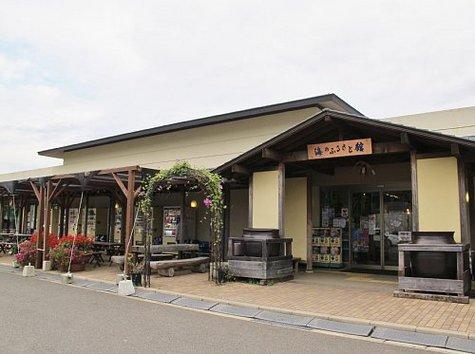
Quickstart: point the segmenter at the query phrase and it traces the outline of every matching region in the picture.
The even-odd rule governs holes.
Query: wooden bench
[[[153,269],[157,270],[160,275],[164,276],[173,277],[176,271],[182,273],[180,274],[188,273],[191,271],[199,272],[203,273],[207,271],[207,269],[209,262],[209,257],[193,257],[195,258],[178,259],[158,261],[151,261],[149,266]]]

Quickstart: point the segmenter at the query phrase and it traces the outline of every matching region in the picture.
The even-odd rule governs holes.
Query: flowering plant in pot
[[[72,235],[67,235],[59,239],[56,247],[52,248],[49,255],[54,267],[63,272],[67,272],[71,258],[71,272],[84,270],[86,265],[89,261],[92,254],[92,248],[93,240],[83,235],[77,235],[76,238]],[[72,247],[74,242],[74,248]]]
[[[30,264],[28,263],[35,264],[36,258],[36,243],[32,243],[29,239],[19,244],[19,248],[18,253],[15,254],[15,259],[17,263],[21,266],[24,266]]]
[[[30,264],[35,264],[36,259],[37,247],[37,242],[38,236],[35,232],[30,239],[24,241],[18,245],[18,251],[15,255],[15,260],[20,266],[24,266]],[[55,247],[58,243],[58,237],[51,233],[48,237],[48,245],[50,249]],[[50,257],[47,253],[46,258]]]
[[[144,262],[139,261],[135,261],[133,255],[129,254],[127,260],[127,268],[130,273],[131,279],[135,287],[136,286],[141,286],[142,284],[142,273],[144,269]]]

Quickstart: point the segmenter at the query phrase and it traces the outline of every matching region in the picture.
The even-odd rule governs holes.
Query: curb
[[[379,322],[361,320],[339,316],[333,316],[281,309],[244,303],[160,290],[150,290],[146,288],[139,287],[131,297],[143,299],[152,302],[172,305],[177,307],[235,316],[253,320],[263,323],[272,323],[305,329],[320,330],[371,339],[415,345],[431,348],[446,349],[475,353],[475,340],[469,339],[468,334],[458,332],[430,329]],[[117,289],[114,282],[101,281],[83,277],[76,276],[72,286],[112,294],[117,294]],[[63,285],[60,274],[55,272],[47,272],[40,270],[36,270],[38,280],[47,281]],[[5,270],[12,274],[20,275],[22,271],[0,263],[0,271]]]

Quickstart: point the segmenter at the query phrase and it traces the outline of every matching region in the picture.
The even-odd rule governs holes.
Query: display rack
[[[328,227],[326,228],[313,228],[312,239],[312,255],[313,261],[316,266],[330,268],[342,268],[344,265],[342,257],[342,247],[343,243],[342,236],[342,228]]]

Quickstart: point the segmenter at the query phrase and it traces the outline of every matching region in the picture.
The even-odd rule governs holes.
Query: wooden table
[[[184,253],[189,253],[193,258],[199,250],[199,244],[170,244],[168,245],[150,245],[150,253],[152,254],[175,253],[177,253],[179,259],[184,258]],[[139,254],[144,254],[145,250],[145,246],[132,246],[132,252],[134,255],[134,259],[138,261]]]
[[[98,252],[99,251],[105,251],[106,253],[109,257],[109,263],[112,264],[111,259],[112,256],[117,255],[123,254],[125,247],[123,244],[114,242],[107,242],[97,241],[93,243],[93,247],[94,251]],[[99,257],[97,257],[98,259],[97,260],[99,261]]]

